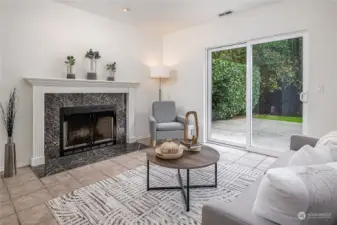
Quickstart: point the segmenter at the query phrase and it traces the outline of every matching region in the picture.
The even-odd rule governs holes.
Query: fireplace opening
[[[98,106],[65,107],[60,108],[60,156],[63,156],[80,152],[91,150],[98,147],[102,147],[108,145],[116,144],[116,107],[109,105],[100,105]]]

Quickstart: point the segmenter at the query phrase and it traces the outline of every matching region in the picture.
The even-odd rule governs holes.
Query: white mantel
[[[51,87],[49,86],[64,87],[93,87],[97,88],[102,87],[114,88],[118,87],[125,88],[133,88],[137,87],[141,83],[133,82],[128,82],[112,81],[96,80],[74,79],[51,78],[42,78],[28,77],[23,78],[29,83],[33,85],[34,86],[42,86],[47,87],[45,86]]]
[[[46,78],[24,77],[25,81],[33,86],[33,152],[30,164],[34,166],[40,165],[45,163],[44,150],[44,97],[45,93],[127,93],[127,116],[126,120],[127,124],[126,133],[127,142],[131,143],[135,141],[135,101],[136,99],[135,90],[139,85],[141,83],[133,82],[107,81],[99,80],[83,80],[75,79],[77,80],[54,78]]]

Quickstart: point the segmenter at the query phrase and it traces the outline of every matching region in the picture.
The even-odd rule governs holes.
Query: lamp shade
[[[170,71],[168,67],[162,66],[158,66],[154,67],[151,67],[150,70],[150,77],[153,78],[169,78],[170,76]]]

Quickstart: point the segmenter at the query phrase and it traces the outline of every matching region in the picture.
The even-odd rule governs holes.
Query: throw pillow
[[[288,163],[288,166],[299,166],[328,163],[332,162],[337,161],[337,146],[321,146],[313,148],[313,147],[309,145],[304,145],[301,149],[294,153]]]
[[[287,167],[271,169],[267,172],[261,182],[253,208],[253,213],[259,216],[283,225],[309,225],[326,224],[328,225],[336,223],[337,215],[336,211],[337,205],[337,162],[325,164],[293,167]],[[317,219],[317,213],[322,213]]]
[[[315,147],[324,146],[330,144],[332,144],[337,145],[337,131],[332,131],[334,132],[331,132],[325,135],[318,140],[318,142],[317,142]]]

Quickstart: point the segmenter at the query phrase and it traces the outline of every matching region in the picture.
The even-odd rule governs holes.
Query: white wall
[[[99,79],[106,79],[106,73],[104,69],[107,62],[116,61],[117,67],[116,80],[123,81],[140,81],[141,85],[137,93],[136,114],[136,134],[140,137],[148,136],[148,116],[152,102],[157,99],[157,85],[155,81],[148,78],[149,71],[148,66],[162,61],[162,38],[144,33],[132,27],[91,14],[48,0],[0,0],[0,59],[3,55],[2,81],[0,78],[0,100],[5,101],[11,89],[16,86],[19,92],[19,104],[14,138],[17,145],[17,159],[19,165],[28,165],[32,152],[32,88],[21,79],[26,76],[37,77],[53,77],[64,78],[66,69],[63,61],[67,55],[74,55],[77,60],[75,70],[77,78],[85,78],[87,64],[84,58],[85,52],[90,48],[99,50],[102,56],[98,68]],[[1,125],[0,136],[0,169],[3,164],[3,148],[6,136]]]
[[[308,135],[319,136],[331,130],[337,130],[336,115],[337,111],[336,102],[336,68],[337,61],[335,43],[337,35],[336,22],[335,5],[328,1],[302,0],[284,0],[283,2],[232,15],[200,26],[194,27],[165,36],[163,40],[163,63],[170,66],[176,71],[174,78],[165,83],[166,92],[169,92],[168,98],[176,101],[181,111],[192,110],[197,110],[202,119],[204,115],[203,96],[205,69],[205,48],[230,44],[279,34],[307,30],[309,38],[309,90]],[[325,94],[317,91],[319,84],[325,85]],[[202,120],[202,128],[203,130],[204,125]]]

